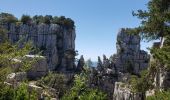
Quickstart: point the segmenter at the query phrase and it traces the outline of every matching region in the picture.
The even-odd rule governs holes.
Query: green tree
[[[15,17],[14,16],[14,15],[7,13],[1,13],[0,16],[1,20],[0,18],[0,23],[2,24],[7,23],[8,24],[17,22],[19,20]]]
[[[22,23],[23,21],[23,24],[27,24],[30,23],[31,19],[32,20],[30,16],[28,15],[22,15],[21,20]]]
[[[140,77],[133,75],[132,74],[130,81],[129,79],[130,86],[131,84],[131,88],[133,92],[143,92],[141,93],[145,94],[145,90],[146,91],[153,88],[152,82],[153,82],[150,78],[148,71],[149,70],[145,70],[140,73]]]
[[[139,17],[137,18],[141,19],[141,27],[140,25],[137,29],[136,27],[136,32],[140,32],[143,38],[148,39],[146,40],[160,39],[161,37],[161,43],[163,39],[163,37],[168,36],[170,32],[170,28],[168,24],[170,23],[170,12],[169,8],[170,2],[169,0],[150,0],[147,5],[148,9],[149,10],[138,10],[138,12],[136,13],[133,12],[133,15]]]
[[[41,15],[36,15],[34,16],[33,16],[32,20],[33,18],[33,20],[36,24],[43,23],[44,17]]]
[[[44,18],[44,23],[46,24],[50,24],[53,19],[54,18],[50,15],[46,15]]]

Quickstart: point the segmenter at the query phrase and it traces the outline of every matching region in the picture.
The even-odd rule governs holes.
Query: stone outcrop
[[[7,76],[7,78],[6,82],[11,83],[15,82],[13,83],[18,82],[19,82],[23,81],[27,79],[27,75],[26,72],[18,72],[16,73],[12,73]]]
[[[17,24],[12,23],[10,24],[3,24],[3,27],[8,30],[8,37],[11,42],[14,43],[18,42],[20,40],[21,43],[31,41],[34,47],[39,49],[43,51],[43,57],[44,55],[47,59],[48,66],[50,70],[63,70],[61,71],[71,70],[75,68],[74,62],[75,52],[75,36],[76,38],[75,30],[73,29],[68,29],[63,26],[61,26],[57,24],[42,24],[44,23],[38,24],[32,23],[28,25],[29,24],[21,24],[17,25]],[[34,51],[33,53],[30,54],[34,54]]]
[[[22,68],[23,70],[24,65],[25,63],[23,62],[27,61],[28,66],[26,66],[24,67],[28,67],[28,69],[26,69],[27,78],[32,79],[41,78],[39,77],[45,76],[48,72],[49,71],[48,68],[47,64],[47,60],[44,56],[34,55],[25,55],[25,56],[19,59],[13,59],[12,61],[14,62],[12,66],[11,66],[14,71],[21,71]]]
[[[27,55],[25,56],[27,60],[28,59],[29,61],[33,61],[31,64],[31,68],[32,69],[28,70],[27,75],[28,78],[32,79],[41,78],[41,77],[46,75],[48,73],[48,69],[47,62],[46,58],[42,56],[32,55]]]
[[[84,67],[85,63],[83,55],[82,54],[78,62],[76,71],[79,72],[81,72],[83,69],[83,65]]]
[[[123,72],[125,73],[129,72],[130,73],[139,74],[140,71],[146,69],[149,63],[150,56],[143,50],[140,50],[140,39],[139,35],[128,34],[126,29],[121,29],[118,33],[116,46],[117,48],[117,59],[115,61],[115,65],[119,72]]]
[[[123,82],[119,84],[126,83],[130,78],[131,74],[134,74],[139,75],[140,72],[148,67],[149,63],[150,56],[145,51],[141,50],[140,49],[140,36],[138,35],[132,34],[128,34],[127,29],[122,29],[118,32],[117,39],[116,47],[117,49],[117,54],[112,55],[109,59],[104,55],[103,56],[103,61],[101,61],[100,57],[98,57],[98,61],[97,68],[92,68],[90,78],[89,76],[90,83],[92,86],[93,87],[98,87],[107,93],[110,100],[138,100],[136,99],[140,100],[142,97],[139,95],[141,94],[135,94],[131,92],[129,88],[121,88],[120,85],[117,83],[116,85],[115,82]],[[115,96],[112,98],[113,92]]]

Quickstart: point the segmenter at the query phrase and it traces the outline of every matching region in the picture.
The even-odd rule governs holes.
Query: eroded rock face
[[[146,69],[148,67],[149,61],[150,56],[145,51],[141,50],[140,49],[140,39],[139,35],[135,35],[129,34],[126,32],[126,29],[121,29],[118,33],[116,46],[117,48],[117,58],[115,62],[116,68],[121,72],[125,72],[125,73],[129,72],[130,73],[139,74],[140,71]]]
[[[75,67],[74,63],[75,51],[75,36],[76,38],[75,30],[73,29],[68,29],[63,26],[61,26],[57,24],[37,24],[33,23],[28,25],[26,24],[22,24],[18,25],[14,24],[4,25],[4,29],[5,27],[9,32],[8,31],[8,36],[9,40],[13,43],[15,43],[20,40],[22,44],[23,43],[26,42],[31,41],[34,46],[34,47],[38,48],[43,51],[43,57],[44,55],[47,59],[48,66],[50,70],[60,70],[65,69],[64,71],[68,69],[74,69]],[[32,54],[34,54],[33,52]]]
[[[122,29],[118,32],[117,39],[116,47],[117,49],[117,54],[112,55],[109,59],[104,55],[103,56],[103,60],[102,62],[99,56],[98,59],[98,63],[97,68],[93,68],[90,78],[90,82],[92,86],[96,86],[103,90],[108,94],[109,100],[139,100],[142,98],[137,94],[132,93],[130,89],[128,88],[123,88],[117,83],[114,82],[122,82],[122,84],[128,82],[132,73],[133,74],[139,75],[140,72],[148,67],[149,63],[150,56],[145,51],[141,50],[140,49],[140,35],[128,34],[126,29]],[[115,96],[114,99],[113,97],[112,99],[113,91]]]

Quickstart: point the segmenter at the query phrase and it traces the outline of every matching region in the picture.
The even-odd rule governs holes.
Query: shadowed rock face
[[[21,25],[11,24],[3,25],[8,31],[8,36],[9,40],[13,43],[15,43],[20,40],[22,42],[20,43],[31,41],[34,46],[34,47],[38,48],[43,51],[43,57],[44,55],[47,59],[48,66],[50,70],[60,70],[64,71],[71,70],[75,69],[74,61],[75,53],[75,40],[76,36],[75,31],[74,29],[68,29],[63,26],[61,26],[57,24],[37,24],[33,23],[28,25],[26,24],[19,24]]]

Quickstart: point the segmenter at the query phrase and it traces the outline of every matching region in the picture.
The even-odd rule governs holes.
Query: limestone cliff
[[[69,29],[57,24],[43,24],[45,23],[37,24],[33,23],[29,24],[20,24],[12,23],[10,24],[3,24],[4,28],[6,28],[8,31],[8,36],[9,40],[13,43],[15,43],[20,40],[22,43],[25,42],[31,41],[34,47],[37,48],[38,48],[43,51],[43,57],[44,55],[47,59],[48,66],[50,70],[58,70],[62,71],[73,70],[75,67],[74,63],[75,51],[75,37],[76,39],[75,29]]]

